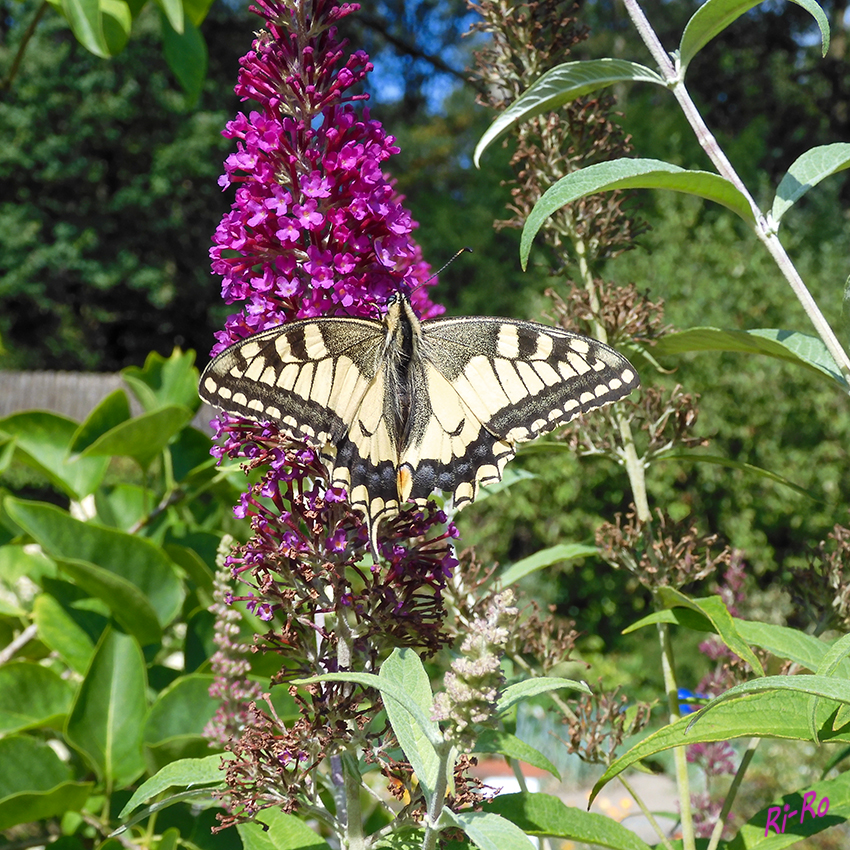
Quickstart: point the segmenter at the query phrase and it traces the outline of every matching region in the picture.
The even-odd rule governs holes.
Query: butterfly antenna
[[[473,249],[469,247],[464,247],[459,250],[439,269],[435,272],[424,282],[420,284],[411,291],[411,295],[427,284],[439,275],[460,256],[464,253],[473,253]]]

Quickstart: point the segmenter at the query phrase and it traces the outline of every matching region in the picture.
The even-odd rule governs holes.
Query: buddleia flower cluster
[[[217,228],[211,253],[213,272],[221,276],[224,301],[241,305],[218,334],[212,354],[247,336],[295,319],[319,316],[379,316],[390,293],[405,291],[422,319],[443,311],[429,300],[430,271],[411,235],[416,225],[383,169],[399,148],[364,106],[358,88],[372,67],[364,51],[347,52],[334,25],[359,7],[325,0],[261,0],[251,9],[266,20],[249,53],[242,58],[236,93],[251,106],[228,123],[223,135],[235,141],[236,149],[226,160],[221,188],[235,191],[234,203]],[[442,591],[456,563],[448,538],[455,533],[440,510],[410,510],[382,525],[382,565],[363,566],[368,534],[361,518],[349,509],[344,490],[329,487],[315,447],[271,425],[223,416],[214,421],[220,443],[213,454],[241,458],[254,479],[234,512],[251,523],[252,538],[226,560],[231,572],[247,589],[233,595],[270,627],[259,644],[281,655],[282,668],[273,685],[295,677],[347,670],[374,671],[394,646],[411,646],[427,656],[446,643]],[[228,784],[234,821],[275,803],[294,809],[319,792],[299,771],[313,768],[346,747],[372,748],[362,717],[376,709],[376,696],[358,687],[334,683],[297,695],[301,719],[286,729],[260,701],[242,707],[254,720],[230,748],[240,757],[228,763]],[[283,770],[288,780],[270,792],[268,772]]]

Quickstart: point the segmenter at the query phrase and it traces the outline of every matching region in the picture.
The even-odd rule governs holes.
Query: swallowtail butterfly
[[[528,441],[582,414],[623,398],[639,385],[638,373],[622,355],[598,341],[537,323],[490,317],[437,318],[419,322],[406,295],[391,296],[384,320],[339,317],[299,320],[257,333],[228,347],[207,366],[200,380],[200,397],[228,413],[274,424],[294,439],[304,439],[318,450],[332,486],[346,488],[351,505],[366,518],[374,553],[380,521],[396,515],[404,503],[423,505],[437,489],[451,493],[456,507],[475,499],[479,486],[498,481],[518,442]]]

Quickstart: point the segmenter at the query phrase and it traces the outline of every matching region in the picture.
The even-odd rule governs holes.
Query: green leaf
[[[67,741],[85,755],[109,788],[125,786],[135,779],[144,771],[141,736],[146,709],[146,687],[145,661],[139,646],[133,638],[112,630],[107,630],[96,648],[91,665],[78,691],[66,729]]]
[[[625,60],[605,58],[565,63],[549,70],[535,82],[494,121],[477,144],[474,154],[474,165],[480,167],[480,158],[486,148],[515,125],[543,113],[556,110],[566,103],[593,92],[621,82],[649,82],[666,87],[664,80],[658,73],[644,66]]]
[[[187,407],[194,411],[201,405],[197,390],[199,375],[198,371],[194,366],[195,352],[182,352],[176,347],[168,359],[154,352],[148,355],[143,368],[127,367],[121,373],[123,378],[146,411],[150,412],[168,406],[178,406]]]
[[[557,769],[541,752],[510,733],[489,729],[483,731],[478,737],[474,746],[474,752],[500,754],[509,758],[517,760],[547,771],[560,780],[560,775]]]
[[[484,804],[485,811],[496,813],[516,824],[526,835],[549,836],[620,850],[649,850],[649,846],[631,831],[607,816],[588,812],[576,807],[569,806],[555,796],[539,793],[503,794]]]
[[[0,421],[0,433],[13,438],[18,455],[25,463],[45,475],[50,481],[74,500],[79,501],[96,490],[104,476],[108,463],[106,458],[68,458],[69,447],[78,429],[78,424],[72,420],[56,414],[42,411],[29,411],[11,415]]]
[[[148,802],[163,792],[174,787],[187,789],[210,786],[224,786],[224,773],[221,767],[224,762],[234,757],[232,754],[216,754],[203,758],[185,759],[173,762],[164,767],[138,787],[119,814],[119,819],[124,819],[137,807]]]
[[[165,20],[170,26],[173,32],[181,34],[184,32],[184,10],[182,0],[156,0],[157,4],[164,14]]]
[[[835,143],[816,147],[805,152],[794,162],[780,182],[770,214],[775,226],[777,226],[782,216],[799,198],[825,178],[850,167],[850,143]]]
[[[748,643],[762,648],[781,658],[789,659],[814,672],[818,671],[830,648],[829,644],[799,630],[772,624],[736,619],[735,623],[739,633]],[[843,662],[837,667],[845,677],[850,678],[850,664]]]
[[[103,456],[122,456],[131,457],[142,469],[146,469],[172,439],[192,418],[192,411],[187,407],[170,405],[136,417],[120,424],[103,434],[84,450],[82,457]]]
[[[814,495],[804,488],[776,473],[745,462],[720,456],[706,454],[696,451],[692,452],[686,451],[674,451],[667,454],[659,455],[657,460],[675,460],[698,463],[707,463],[734,469],[760,476],[787,487],[804,496],[814,501],[819,501]]]
[[[99,437],[108,431],[131,418],[129,402],[125,390],[117,389],[108,395],[99,403],[78,428],[70,442],[69,451],[74,454],[79,454],[92,444]]]
[[[764,808],[742,826],[735,837],[725,845],[725,850],[779,850],[845,821],[850,817],[850,772],[846,772],[835,778],[819,782],[793,793],[788,793],[771,805]],[[817,812],[818,806],[825,796],[829,800],[828,811],[821,817],[811,817],[809,812],[803,812],[804,796],[809,808]],[[777,822],[776,811],[771,819],[770,808],[781,810],[777,821],[781,827],[785,811],[800,813],[793,817],[788,817],[783,834],[774,827]],[[767,824],[770,818],[771,824],[768,829]],[[810,796],[814,791],[814,799]]]
[[[134,636],[141,646],[158,645],[163,635],[156,611],[144,594],[130,581],[108,570],[86,561],[62,558],[57,558],[57,562],[61,568],[78,586],[91,596],[107,604],[111,613],[121,627]]]
[[[520,682],[509,686],[502,692],[497,703],[497,714],[503,714],[516,704],[533,696],[564,688],[571,688],[590,695],[590,690],[586,683],[565,678],[547,677],[539,677]]]
[[[203,22],[212,4],[212,0],[184,0],[183,6],[185,15],[198,27]]]
[[[115,56],[125,48],[129,38],[133,17],[130,7],[124,0],[100,0],[100,7],[104,37],[110,56]]]
[[[766,355],[802,366],[821,377],[828,377],[846,389],[846,383],[835,362],[820,339],[800,332],[775,329],[760,329],[744,331],[705,327],[700,327],[666,335],[658,341],[655,352],[658,356],[693,351],[733,351]]]
[[[105,526],[127,532],[146,516],[150,507],[148,503],[148,494],[145,488],[137,485],[120,483],[110,488],[101,487],[95,494],[95,511],[98,522]]]
[[[571,544],[558,544],[539,551],[532,555],[522,559],[509,567],[498,577],[502,587],[507,587],[529,574],[557,563],[590,556],[598,555],[598,549],[594,546],[573,543]]]
[[[845,634],[834,642],[823,658],[816,671],[816,676],[829,677],[834,676],[850,654],[850,634]],[[813,740],[817,741],[817,708],[820,697],[814,696],[810,702],[810,722]],[[847,678],[845,673],[843,678]]]
[[[161,626],[169,624],[178,614],[183,600],[183,589],[172,563],[162,551],[149,540],[73,519],[69,514],[52,505],[6,497],[4,504],[9,516],[37,542],[49,556],[68,561],[88,562],[114,574],[138,588],[151,605]]]
[[[208,57],[206,44],[199,30],[191,20],[185,19],[183,33],[177,33],[165,19],[162,28],[165,59],[170,69],[191,102],[195,102],[200,95],[207,72]]]
[[[61,0],[62,10],[68,20],[74,35],[81,45],[95,55],[101,58],[107,58],[111,56],[104,33],[99,0]]]
[[[381,666],[379,678],[386,683],[391,683],[406,695],[405,702],[399,702],[384,692],[384,705],[393,730],[425,793],[426,799],[430,802],[438,777],[440,759],[431,741],[440,737],[439,725],[430,719],[433,701],[429,678],[418,656],[413,650],[396,648]],[[407,708],[410,702],[416,704],[424,717],[428,718],[429,730],[422,730]]]
[[[300,679],[293,679],[291,683],[298,686],[327,681],[333,681],[354,682],[368,687],[377,689],[385,696],[390,696],[404,707],[412,716],[421,731],[425,733],[430,743],[435,748],[445,745],[442,736],[434,732],[435,724],[430,718],[430,706],[428,712],[424,711],[418,702],[410,697],[399,685],[392,681],[373,674],[365,673],[346,672],[344,673],[332,673]]]
[[[846,705],[850,705],[850,682],[840,680],[826,676],[812,675],[795,675],[793,676],[770,676],[753,681],[745,682],[731,688],[711,701],[692,717],[692,723],[696,724],[725,702],[737,699],[748,694],[781,691],[789,691],[828,699]],[[810,736],[815,743],[819,743],[819,736],[822,723],[822,712],[818,712],[819,700],[809,701],[807,714],[809,721]]]
[[[561,179],[548,189],[537,203],[527,219],[522,232],[520,255],[522,267],[526,268],[534,238],[549,216],[566,205],[588,195],[616,189],[667,189],[695,195],[725,206],[751,224],[755,224],[755,214],[745,196],[730,182],[719,175],[708,172],[687,170],[658,160],[622,158],[593,165],[572,173]]]
[[[0,739],[0,830],[6,830],[18,824],[35,822],[43,819],[60,816],[69,811],[80,811],[87,800],[93,783],[76,783],[71,781],[71,770],[47,744],[29,736],[11,736]]]
[[[590,798],[591,803],[603,786],[633,764],[674,747],[746,737],[774,738],[811,741],[808,712],[809,697],[807,692],[790,690],[780,691],[774,689],[766,692],[745,694],[738,699],[722,702],[702,718],[703,707],[696,715],[690,714],[646,737],[613,763],[595,785]],[[821,741],[850,742],[850,720],[837,727],[835,709],[830,713],[828,704],[822,704],[819,709],[820,726],[818,736]],[[760,679],[754,684],[762,684],[766,679]],[[700,718],[700,722],[693,726],[695,718]],[[802,677],[785,677],[793,679]]]
[[[144,726],[143,739],[144,744],[159,744],[174,738],[189,736],[201,737],[205,726],[213,716],[221,702],[210,697],[209,688],[216,678],[211,675],[199,675],[195,674],[178,678],[161,692],[151,708]]]
[[[107,624],[107,618],[96,612],[76,608],[67,602],[60,601],[52,593],[42,593],[35,600],[33,612],[33,620],[37,627],[39,639],[51,650],[57,653],[75,672],[82,674],[88,668],[95,645]],[[74,586],[67,584],[70,589]]]
[[[454,812],[446,807],[442,813],[441,824],[457,826],[462,829],[475,845],[482,850],[529,850],[529,839],[524,832],[509,820],[492,812],[478,812],[470,811]]]
[[[683,68],[687,66],[699,50],[738,18],[760,3],[762,0],[708,0],[691,18],[684,30],[679,49],[680,60]],[[822,55],[826,56],[829,45],[829,26],[827,18],[820,6],[813,0],[791,0],[811,13],[818,24],[822,37]]]
[[[73,692],[69,684],[51,669],[28,661],[7,663],[0,668],[0,735],[47,726],[60,727],[71,705]]]
[[[265,829],[256,821],[237,825],[237,829],[242,841],[244,850],[330,850],[329,845],[308,826],[301,818],[284,813],[276,809],[267,809],[262,812],[261,821],[269,828]]]
[[[691,609],[705,616],[712,624],[716,633],[729,649],[750,665],[757,675],[764,676],[764,671],[758,659],[736,629],[733,619],[720,596],[715,595],[709,597],[692,599],[670,587],[661,587],[657,594],[657,598],[665,607],[672,608],[681,607]]]

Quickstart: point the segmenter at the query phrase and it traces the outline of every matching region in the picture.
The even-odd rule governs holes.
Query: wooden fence
[[[49,371],[30,371],[24,372],[0,371],[0,418],[25,410],[45,410],[57,413],[77,421],[83,421],[100,401],[116,389],[128,389],[119,374]],[[209,422],[216,410],[204,404],[193,419],[194,426],[210,432]],[[139,415],[143,410],[131,393],[127,391],[133,415]]]

